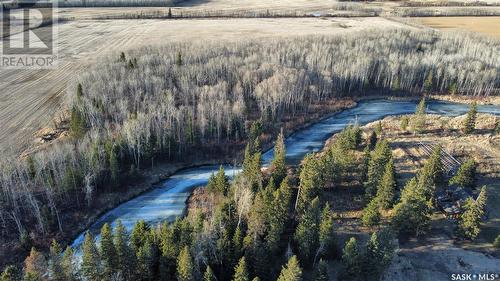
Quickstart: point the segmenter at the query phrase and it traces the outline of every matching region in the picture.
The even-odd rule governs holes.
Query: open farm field
[[[434,28],[448,31],[452,31],[463,30],[481,34],[497,38],[500,38],[500,17],[495,16],[493,17],[421,17],[413,18],[417,21],[427,26]]]
[[[117,53],[147,45],[164,44],[170,42],[212,40],[233,40],[241,38],[264,38],[292,36],[323,35],[346,33],[375,28],[379,29],[392,28],[417,28],[382,17],[330,18],[239,18],[223,19],[141,20],[134,17],[167,15],[169,7],[101,7],[99,8],[60,8],[57,13],[59,18],[69,20],[58,25],[60,42],[59,53],[60,58],[58,68],[51,70],[16,70],[4,69],[0,70],[0,84],[2,88],[0,103],[1,131],[5,133],[0,136],[0,151],[14,155],[32,145],[34,133],[41,128],[52,125],[52,118],[63,103],[66,84],[73,77],[106,54]],[[300,13],[319,15],[327,13],[347,13],[363,11],[380,11],[380,15],[390,15],[393,10],[404,4],[400,2],[373,2],[368,4],[313,0],[277,1],[270,2],[258,0],[244,2],[227,0],[216,0],[212,1],[192,0],[177,3],[172,9],[173,15],[212,15],[219,13],[226,15],[251,11],[258,14],[273,13],[291,14]],[[496,37],[500,36],[497,26],[500,22],[500,17],[426,17],[417,19],[423,24],[438,29],[468,30]],[[497,9],[495,1],[487,3],[495,7],[480,7],[484,9]],[[134,20],[96,20],[121,17]]]

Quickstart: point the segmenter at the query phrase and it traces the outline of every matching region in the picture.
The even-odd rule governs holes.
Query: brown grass
[[[412,18],[425,25],[435,28],[449,31],[462,30],[478,33],[496,38],[500,38],[500,17],[495,16],[491,17],[420,17]]]

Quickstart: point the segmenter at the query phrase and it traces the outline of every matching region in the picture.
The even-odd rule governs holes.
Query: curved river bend
[[[166,220],[171,220],[183,214],[186,206],[186,200],[195,187],[206,184],[210,175],[219,169],[219,165],[208,165],[179,171],[171,176],[158,187],[120,205],[101,216],[89,229],[98,238],[99,231],[104,223],[108,223],[113,227],[120,219],[129,232],[137,220],[143,220],[150,224],[154,224]],[[326,140],[334,134],[356,120],[361,125],[378,120],[390,115],[397,115],[415,113],[416,101],[394,101],[380,100],[360,101],[356,107],[349,109],[317,122],[310,126],[298,131],[285,139],[287,162],[298,162],[308,153],[318,151],[322,149]],[[427,101],[427,113],[451,116],[461,115],[468,111],[468,105],[437,101]],[[500,115],[500,106],[485,105],[478,107],[478,112],[489,113]],[[263,166],[269,165],[273,157],[273,150],[271,149],[262,154]],[[231,177],[240,172],[242,168],[225,165],[226,174]],[[71,246],[78,249],[83,242],[84,232],[76,238]]]

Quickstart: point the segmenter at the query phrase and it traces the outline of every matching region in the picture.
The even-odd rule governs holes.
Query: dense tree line
[[[301,189],[320,188],[314,193],[308,192],[301,196],[315,197],[302,203],[300,208],[295,209],[294,202],[296,192],[291,187],[286,171],[284,138],[282,132],[276,140],[274,159],[270,168],[265,174],[261,171],[259,137],[261,132],[257,123],[253,127],[242,171],[231,184],[224,174],[223,168],[210,177],[206,191],[219,199],[208,213],[193,209],[186,218],[154,226],[141,221],[137,222],[129,234],[120,222],[112,229],[107,223],[101,229],[100,240],[96,241],[91,233],[86,234],[81,250],[81,261],[74,254],[73,249],[68,248],[63,252],[60,246],[54,241],[48,258],[34,249],[26,259],[22,278],[19,272],[13,280],[113,280],[253,280],[303,280],[303,270],[311,271],[315,280],[329,280],[325,261],[339,257],[338,243],[334,229],[334,215],[329,205],[322,200],[322,186],[308,186],[315,169],[325,181],[338,181],[340,177],[327,178],[324,174],[332,170],[329,166],[343,161],[332,162],[332,154],[310,155],[310,161],[316,160],[318,165],[302,164]],[[340,133],[333,150],[337,150],[334,155],[339,158],[359,145],[358,127],[350,126]],[[367,257],[363,262],[371,265],[370,270],[379,271],[384,265],[375,263],[369,255],[389,254],[388,242],[382,232],[374,235],[366,253]],[[4,275],[16,270],[9,267]]]
[[[340,277],[344,280],[378,280],[394,255],[396,235],[421,235],[428,230],[436,189],[446,184],[441,161],[442,148],[438,145],[423,166],[401,191],[397,189],[395,168],[390,145],[386,140],[369,134],[363,144],[361,129],[356,125],[350,125],[336,135],[333,144],[320,154],[309,154],[300,165],[298,189],[293,189],[287,173],[283,132],[278,136],[274,151],[274,159],[267,173],[261,170],[261,152],[259,137],[262,133],[261,123],[255,122],[250,129],[242,172],[230,183],[222,168],[210,177],[205,191],[217,198],[208,212],[192,208],[187,217],[153,226],[139,220],[129,234],[120,222],[112,229],[107,223],[102,227],[99,242],[89,232],[85,237],[79,263],[70,247],[64,251],[54,240],[48,258],[33,248],[26,259],[22,274],[14,267],[7,267],[2,276],[8,276],[9,280],[116,280],[303,280],[304,271],[308,272],[313,280],[328,280],[327,261],[334,259],[341,259]],[[347,241],[341,252],[335,229],[334,216],[329,203],[322,198],[326,189],[347,180],[351,173],[364,174],[365,181],[360,183],[365,189],[366,206],[361,221],[368,226],[381,226],[381,210],[393,209],[389,224],[372,233],[367,243],[361,247],[354,237]],[[457,225],[457,234],[473,240],[479,234],[479,225],[485,214],[486,188],[482,187],[478,199],[467,199]],[[466,161],[450,184],[472,185],[474,161]],[[352,155],[363,150],[361,160]]]
[[[421,17],[444,16],[496,16],[500,15],[500,11],[496,7],[492,8],[486,7],[443,7],[439,8],[431,7],[401,7],[396,9],[392,12],[396,15],[404,17]]]
[[[20,238],[26,239],[28,230],[43,235],[53,231],[64,231],[65,224],[59,212],[66,207],[84,209],[91,206],[96,195],[119,185],[121,176],[136,176],[137,170],[159,158],[175,160],[199,146],[223,145],[244,140],[252,134],[249,122],[259,119],[264,130],[272,130],[283,117],[308,112],[310,105],[330,98],[356,94],[366,89],[398,90],[409,93],[454,91],[472,95],[487,95],[498,90],[498,70],[499,60],[497,43],[483,38],[455,36],[430,32],[416,32],[405,30],[395,30],[389,34],[385,32],[366,32],[330,37],[313,37],[273,40],[266,42],[239,42],[228,44],[173,44],[157,48],[146,48],[107,59],[77,78],[73,86],[69,87],[68,103],[71,114],[70,128],[73,140],[60,142],[20,160],[3,159],[0,165],[0,232],[5,235],[15,229]],[[335,157],[352,143],[340,141],[321,160],[312,160],[303,166],[323,166],[334,170],[319,179],[315,178],[314,172],[304,172],[298,206],[300,210],[307,211],[304,202],[311,202],[315,197],[314,188],[335,177],[342,177],[349,165],[349,157]],[[255,171],[260,157],[252,150],[259,144],[250,143],[249,153],[255,157],[243,164],[247,168]],[[249,177],[255,192],[265,186],[258,172]],[[274,183],[278,187],[284,175],[283,170],[277,172]],[[324,165],[329,161],[336,165]]]

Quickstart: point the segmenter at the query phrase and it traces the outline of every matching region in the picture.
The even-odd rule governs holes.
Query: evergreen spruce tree
[[[160,244],[161,254],[159,266],[160,279],[165,280],[176,274],[176,265],[178,253],[178,248],[176,244],[176,239],[175,239],[177,235],[174,230],[174,225],[169,225],[165,221],[160,228]]]
[[[341,132],[337,134],[337,138],[334,144],[334,146],[338,146],[339,150],[344,151],[353,150],[357,148],[361,141],[361,131],[358,125],[354,126],[350,124],[344,128]]]
[[[227,195],[229,188],[229,182],[227,177],[226,177],[224,169],[222,165],[221,165],[217,174],[216,175],[215,179],[217,190],[222,194]]]
[[[102,269],[101,260],[99,255],[99,251],[96,245],[93,237],[91,233],[87,232],[85,236],[84,241],[82,247],[82,255],[81,272],[84,278],[85,278],[89,281],[102,281]]]
[[[250,142],[248,142],[245,147],[244,155],[243,168],[243,174],[245,174],[245,172],[249,173],[251,168],[252,162],[252,156],[253,154]]]
[[[332,214],[328,202],[324,208],[321,214],[321,221],[319,231],[319,242],[322,256],[327,258],[331,258],[335,256],[337,252],[336,245],[336,238],[334,230],[334,223]]]
[[[369,137],[367,144],[371,151],[372,150],[375,148],[378,141],[378,137],[375,131],[372,131]]]
[[[234,264],[233,262],[234,254],[230,251],[232,250],[229,229],[225,227],[219,231],[220,233],[217,240],[216,241],[216,250],[218,254],[222,264],[230,266]],[[227,275],[227,272],[222,273],[226,273]]]
[[[354,149],[358,148],[361,145],[362,141],[362,131],[357,121],[356,122],[356,123],[352,129],[352,133],[354,138]]]
[[[484,214],[487,202],[487,188],[486,186],[482,186],[479,194],[476,200],[477,204],[481,211],[481,217],[485,215]]]
[[[368,226],[373,226],[378,225],[381,219],[381,215],[379,209],[380,202],[379,204],[378,199],[379,198],[373,198],[369,203],[363,211],[362,220],[363,225]]]
[[[381,136],[383,132],[383,130],[382,121],[378,121],[376,126],[375,129],[375,133],[379,136]]]
[[[128,234],[120,219],[116,226],[113,241],[115,247],[116,257],[116,270],[122,274],[125,279],[131,279],[131,276],[134,270],[135,263],[134,262],[134,254],[131,249],[129,245],[129,239]]]
[[[270,212],[273,211],[270,209],[272,202],[273,198],[272,191],[269,187],[257,193],[255,197],[253,206],[248,219],[248,232],[252,234],[255,237],[260,237],[265,235],[269,229],[270,218],[271,216]]]
[[[470,158],[464,162],[460,167],[456,174],[449,181],[450,185],[455,184],[456,184],[462,187],[466,187],[473,188],[474,186],[475,179],[476,173],[476,165],[475,161],[471,158]]]
[[[243,169],[242,174],[248,182],[248,183],[252,188],[252,192],[256,192],[262,188],[262,182],[263,176],[261,170],[261,152],[253,152],[250,144],[247,144],[245,151],[245,158],[243,164]]]
[[[392,152],[388,142],[385,140],[381,140],[383,141],[378,142],[372,154],[369,164],[368,170],[367,181],[365,185],[366,193],[366,197],[369,199],[373,198],[376,195],[378,187],[383,176],[387,164],[392,157]]]
[[[444,181],[443,169],[443,165],[441,159],[442,149],[440,145],[439,145],[434,148],[430,157],[425,163],[423,168],[419,172],[417,177],[418,181],[418,192],[424,196],[425,200],[432,200],[436,189],[436,186]]]
[[[113,275],[117,270],[116,251],[115,246],[113,240],[113,235],[112,230],[108,223],[105,223],[101,229],[100,252],[100,256],[102,257],[103,269],[103,278],[106,280],[111,280]]]
[[[354,155],[353,151],[356,147],[356,138],[351,125],[338,134],[336,140],[331,147],[327,150],[327,154],[317,159],[318,165],[318,169],[321,174],[320,183],[324,185],[324,181],[328,180],[331,182],[335,183],[339,182],[341,177],[347,175],[354,162]]]
[[[246,264],[245,257],[242,257],[239,261],[237,267],[236,265],[235,270],[232,281],[250,281],[250,279]]]
[[[75,281],[79,279],[77,277],[78,273],[75,265],[74,254],[73,249],[69,246],[68,245],[66,249],[64,252],[61,263],[62,269],[64,276],[64,280],[67,281]]]
[[[300,220],[294,235],[294,239],[297,245],[300,258],[304,263],[308,264],[312,262],[317,250],[319,246],[320,215],[319,199],[317,196],[310,204],[304,213],[300,218]]]
[[[278,278],[277,281],[301,281],[302,279],[302,270],[300,266],[299,262],[296,256],[292,256],[288,261],[286,265],[282,267],[282,269]]]
[[[344,266],[344,270],[341,275],[343,277],[342,280],[357,280],[360,275],[361,271],[361,259],[362,257],[359,250],[356,238],[351,237],[346,244],[343,250],[342,261]]]
[[[49,277],[50,275],[51,280],[58,281],[66,281],[64,274],[64,271],[62,265],[62,250],[60,246],[57,242],[56,240],[53,240],[50,247],[49,271]]]
[[[321,168],[320,163],[314,154],[308,154],[303,161],[299,177],[300,182],[297,206],[299,213],[303,213],[307,205],[316,197],[320,194],[321,188],[324,184],[321,174]]]
[[[0,275],[0,281],[18,281],[22,278],[20,276],[21,274],[19,270],[16,266],[12,265],[7,265],[4,270]]]
[[[182,66],[183,64],[182,54],[179,50],[176,55],[176,60],[175,62],[177,66]]]
[[[126,56],[124,52],[121,52],[120,54],[119,61],[122,62],[126,62]]]
[[[388,209],[392,206],[394,199],[396,191],[395,171],[393,159],[391,158],[386,164],[384,173],[381,179],[380,184],[378,188],[376,197],[380,207],[384,209]]]
[[[426,120],[426,102],[425,98],[422,98],[418,105],[417,105],[415,114],[412,119],[411,126],[414,133],[418,133],[422,132],[425,126]]]
[[[453,81],[448,88],[448,93],[451,95],[455,95],[457,92],[457,85],[456,81]]]
[[[260,121],[256,121],[251,124],[250,131],[248,135],[249,139],[248,142],[253,145],[258,138],[259,138],[263,131],[262,123]],[[252,148],[252,153],[258,152],[256,148]]]
[[[216,177],[214,173],[212,173],[209,178],[206,186],[206,190],[211,193],[216,193],[217,191],[216,181],[215,177]]]
[[[129,59],[127,67],[130,69],[133,69],[137,66],[134,64],[134,60],[133,59]]]
[[[392,91],[396,91],[400,90],[400,82],[399,77],[396,76],[391,82],[391,89]]]
[[[221,165],[216,175],[213,174],[211,175],[207,184],[207,190],[210,192],[216,192],[221,194],[226,195],[229,189],[229,182],[224,170],[223,166]]]
[[[425,97],[423,98],[422,98],[416,108],[415,114],[425,114],[426,112],[426,101]]]
[[[116,271],[121,273],[124,276],[129,276],[126,272],[131,273],[134,265],[132,261],[134,260],[133,257],[135,255],[132,251],[129,244],[129,237],[127,231],[121,221],[122,220],[118,220],[114,233],[113,238],[113,242],[115,254],[115,261]]]
[[[232,239],[233,253],[233,260],[237,260],[242,256],[243,252],[243,241],[244,235],[242,231],[240,226],[237,226]]]
[[[138,279],[143,280],[154,280],[154,267],[156,259],[153,242],[148,238],[147,238],[143,244],[139,247],[136,253],[136,257],[137,263],[136,272],[135,274]]]
[[[71,111],[70,126],[70,131],[72,136],[76,138],[80,138],[85,134],[86,128],[86,123],[83,115],[79,109],[75,106],[74,105]]]
[[[209,267],[211,266],[207,266],[207,267],[203,276],[203,281],[215,281],[217,280],[211,268]]]
[[[329,280],[327,268],[327,263],[323,260],[321,259],[316,265],[313,276],[313,281],[327,281]]]
[[[424,82],[424,91],[429,94],[432,89],[433,83],[433,77],[432,72],[429,72]]]
[[[273,193],[272,197],[272,201],[269,206],[265,207],[268,211],[269,222],[269,228],[268,233],[266,238],[267,246],[270,252],[274,252],[278,251],[281,234],[284,232],[286,223],[288,218],[288,214],[290,207],[291,194],[290,189],[288,185],[288,178],[285,178],[281,183],[280,187],[275,191]]]
[[[500,233],[495,239],[493,243],[493,247],[498,248],[496,249],[500,248]]]
[[[408,127],[409,123],[409,117],[407,116],[402,116],[401,119],[400,124],[400,128],[402,131],[406,131]]]
[[[463,124],[463,132],[466,134],[471,134],[475,129],[476,120],[477,114],[477,106],[476,102],[473,102],[471,105],[467,114],[467,116]]]
[[[270,258],[270,254],[264,242],[260,239],[254,239],[249,235],[244,239],[245,249],[245,261],[247,265],[247,270],[250,266],[254,275],[266,277],[269,273],[269,265],[271,262]]]
[[[177,280],[180,281],[193,281],[194,279],[194,267],[191,255],[190,254],[188,246],[185,246],[181,251],[177,260]]]
[[[83,96],[83,88],[81,83],[78,83],[77,87],[77,91],[76,95],[77,97],[77,101],[80,101]],[[122,54],[124,55],[123,52]]]
[[[388,229],[383,229],[383,230],[376,232],[372,234],[370,239],[367,244],[367,251],[364,264],[364,270],[367,274],[370,280],[379,280],[381,275],[383,271],[390,263],[394,254],[395,246],[393,243],[394,238],[392,232]]]
[[[141,220],[140,220],[135,223],[130,236],[130,242],[133,250],[136,254],[138,252],[139,248],[141,248],[149,237],[149,228],[145,221]]]
[[[262,188],[263,182],[263,176],[261,171],[262,161],[262,153],[260,152],[255,152],[252,158],[252,183],[253,189],[254,191]]]
[[[28,173],[29,173],[31,179],[34,179],[36,175],[36,167],[35,161],[32,155],[31,154],[26,157],[26,161],[28,169]]]
[[[464,210],[459,221],[459,229],[462,235],[470,239],[475,239],[480,231],[479,227],[482,219],[485,213],[486,203],[487,199],[487,195],[486,186],[483,186],[476,200],[468,199],[464,205]]]
[[[41,277],[38,275],[32,272],[25,272],[25,273],[22,280],[25,281],[42,281],[42,277]]]
[[[371,158],[370,146],[368,145],[364,147],[363,154],[361,170],[361,181],[362,183],[366,182],[368,177],[368,173],[369,165]]]
[[[468,197],[464,205],[464,210],[460,217],[458,225],[458,229],[460,234],[464,237],[473,240],[477,237],[480,232],[480,227],[481,219],[484,213],[484,209],[479,206],[478,202]]]
[[[426,232],[428,228],[432,209],[432,205],[430,200],[426,199],[424,194],[419,189],[417,180],[413,177],[406,185],[402,192],[401,199],[399,203],[394,207],[392,223],[395,230],[403,234],[413,234],[420,235]]]
[[[279,135],[278,135],[274,149],[274,158],[272,164],[273,170],[272,177],[274,178],[275,182],[278,186],[281,182],[286,176],[287,171],[286,170],[286,151],[283,131],[282,129]]]

